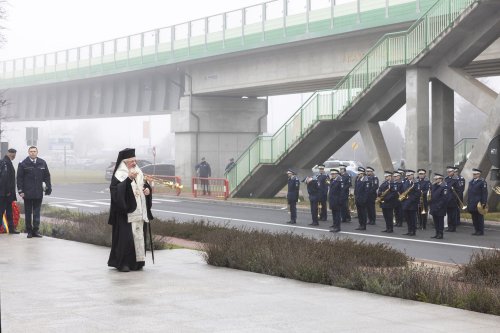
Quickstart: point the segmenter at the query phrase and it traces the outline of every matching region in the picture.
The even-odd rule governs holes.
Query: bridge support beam
[[[256,136],[266,131],[267,121],[267,100],[254,98],[185,96],[180,99],[180,110],[172,112],[172,128],[175,133],[175,159],[176,175],[181,176],[185,184],[190,183],[191,177],[195,175],[194,167],[204,156],[211,167],[213,177],[224,177],[224,169],[230,157],[237,158],[250,144]]]
[[[406,123],[406,167],[414,169],[421,167],[427,168],[429,164],[429,72],[428,68],[409,67],[406,72],[406,106],[407,110]]]
[[[391,170],[393,169],[390,155],[387,148],[380,126],[378,122],[366,122],[360,129],[360,133],[368,155],[369,159],[368,165],[372,166],[375,170],[376,174],[380,175],[383,174],[384,170]]]
[[[431,150],[432,162],[430,169],[434,172],[443,173],[447,165],[452,165],[454,161],[454,91],[437,79],[433,79],[432,82],[432,146]]]

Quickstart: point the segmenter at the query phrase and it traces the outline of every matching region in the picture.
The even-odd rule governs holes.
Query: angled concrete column
[[[429,69],[413,67],[407,69],[406,76],[406,109],[407,109],[405,137],[406,137],[406,167],[412,169],[422,167],[426,168],[429,164]]]
[[[172,112],[172,129],[175,133],[175,158],[176,174],[182,177],[183,183],[188,184],[195,171],[194,167],[200,160],[204,156],[211,167],[213,177],[223,177],[225,167],[231,157],[237,158],[258,135],[266,131],[267,119],[267,100],[254,98],[214,97],[187,96],[180,99],[180,111]]]
[[[432,131],[431,164],[430,169],[434,172],[443,173],[446,166],[448,165],[452,165],[454,160],[454,92],[448,87],[438,80],[434,79],[432,82]]]
[[[360,133],[367,152],[369,158],[368,165],[372,166],[376,171],[377,176],[381,177],[385,170],[393,170],[391,159],[380,127],[379,123],[367,122],[360,129]]]

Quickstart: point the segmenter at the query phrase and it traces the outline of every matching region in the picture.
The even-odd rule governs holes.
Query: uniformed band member
[[[300,181],[299,180],[292,169],[288,169],[287,172],[288,180],[288,184],[287,199],[289,207],[290,215],[290,220],[286,223],[291,224],[296,224],[297,214],[296,204],[297,204],[299,196]]]
[[[447,184],[443,180],[443,175],[436,173],[434,175],[434,181],[431,185],[431,197],[429,203],[430,214],[432,215],[436,231],[436,235],[430,238],[442,239],[444,230],[444,217],[447,212],[447,207],[449,199],[449,192]]]
[[[395,226],[398,227],[402,227],[403,219],[403,214],[402,209],[401,202],[398,200],[394,208],[394,212]],[[402,191],[403,185],[402,178],[403,174],[404,176],[404,171],[400,171],[402,170],[400,168],[397,172],[393,173],[393,181],[395,182],[398,189],[398,195],[403,192]]]
[[[321,206],[319,220],[322,221],[327,221],[327,205],[328,189],[329,187],[327,182],[329,178],[327,174],[325,174],[325,166],[323,165],[318,165],[319,173],[317,177],[319,185],[320,191],[320,196],[318,204]]]
[[[418,175],[417,181],[419,182],[421,191],[421,195],[419,203],[419,209],[417,213],[418,227],[424,230],[426,229],[427,222],[428,218],[428,212],[429,214],[428,207],[427,194],[430,188],[431,182],[426,176],[426,169],[417,169]]]
[[[333,224],[330,231],[335,233],[341,231],[341,211],[344,205],[345,205],[345,201],[342,199],[342,195],[344,183],[342,178],[339,174],[339,170],[335,169],[330,169],[329,200],[330,209],[332,210]]]
[[[456,232],[457,208],[457,202],[456,198],[455,193],[457,193],[458,185],[458,178],[455,174],[455,170],[454,166],[447,166],[447,169],[446,169],[448,176],[444,179],[447,184],[449,192],[450,199],[447,206],[447,214],[446,212],[447,217],[448,227],[446,230],[448,232]]]
[[[475,231],[472,235],[476,236],[480,236],[484,235],[484,215],[480,214],[477,207],[479,203],[483,208],[486,206],[488,196],[487,189],[487,184],[485,180],[480,177],[482,171],[474,168],[472,171],[473,175],[473,179],[469,182],[468,193],[468,198],[467,207],[472,216],[473,224]]]
[[[417,214],[421,193],[420,184],[414,180],[414,170],[406,170],[406,174],[407,178],[403,184],[402,205],[403,211],[403,215],[406,221],[407,221],[408,231],[405,235],[412,236],[416,236],[416,228]]]
[[[311,211],[312,221],[309,225],[315,226],[319,226],[318,219],[318,204],[320,200],[322,193],[319,186],[319,182],[316,176],[310,176],[303,179],[303,180],[307,185],[307,190],[309,195],[310,205]]]
[[[378,177],[374,175],[374,169],[371,167],[367,167],[366,170],[367,176],[369,180],[371,183],[371,190],[368,196],[367,205],[367,213],[368,221],[367,223],[371,225],[375,225],[376,223],[376,216],[375,201],[377,197],[377,190],[379,187],[379,181]]]
[[[358,171],[358,175],[355,181],[355,185],[354,194],[358,217],[359,227],[354,230],[366,230],[367,220],[367,203],[369,194],[371,190],[371,183],[368,178],[365,174],[365,168],[359,166]]]
[[[455,226],[456,226],[460,225],[461,221],[460,221],[462,209],[461,201],[463,203],[466,180],[460,175],[458,167],[454,167],[455,173],[458,179],[457,182],[456,193],[457,191],[457,197],[455,198],[457,202],[457,211],[456,215]]]
[[[347,171],[346,168],[348,167],[345,165],[339,165],[339,169],[343,184],[342,193],[342,199],[344,203],[342,207],[341,214],[341,222],[351,222],[351,218],[349,206],[349,201],[350,187],[352,186],[352,182],[351,177]]]
[[[394,209],[398,202],[399,191],[398,184],[392,180],[392,171],[384,171],[384,180],[378,189],[378,194],[379,200],[386,226],[386,229],[381,232],[393,233],[393,225]]]

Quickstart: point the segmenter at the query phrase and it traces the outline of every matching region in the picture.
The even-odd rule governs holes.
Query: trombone
[[[456,198],[457,199],[460,206],[459,208],[464,211],[468,208],[467,207],[460,198],[457,193],[455,189],[452,186],[452,191],[454,194]]]
[[[182,190],[183,186],[182,184],[157,177],[152,175],[145,175],[145,179],[148,181],[156,182],[157,183],[164,186],[169,187],[172,189]]]

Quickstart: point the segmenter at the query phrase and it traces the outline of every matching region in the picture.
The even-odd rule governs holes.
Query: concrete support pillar
[[[405,138],[406,136],[406,167],[410,169],[416,169],[420,167],[426,168],[429,164],[429,73],[429,69],[413,67],[406,70],[406,109],[407,109]]]
[[[360,133],[369,159],[367,165],[372,166],[375,170],[375,172],[380,179],[383,179],[384,170],[392,170],[393,168],[391,158],[388,151],[380,126],[378,122],[377,123],[367,122],[360,129]]]
[[[190,184],[190,180],[195,174],[194,167],[204,156],[211,167],[213,177],[223,177],[225,167],[231,157],[237,158],[257,136],[267,130],[267,100],[254,98],[184,96],[180,100],[180,107],[179,111],[172,112],[172,128],[175,133],[175,159],[176,175],[181,176],[184,184]]]
[[[430,169],[434,172],[443,173],[447,165],[453,165],[454,161],[454,91],[438,80],[436,79],[432,81],[432,133],[431,164]]]

